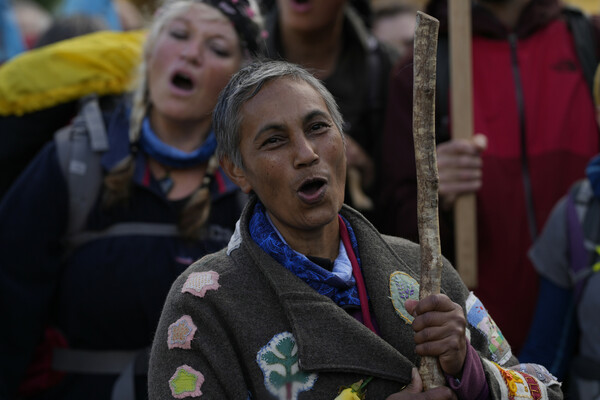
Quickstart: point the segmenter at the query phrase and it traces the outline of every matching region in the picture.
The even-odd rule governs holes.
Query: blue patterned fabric
[[[311,261],[305,256],[295,251],[281,239],[275,229],[269,221],[263,204],[257,201],[249,226],[251,237],[262,249],[277,261],[305,282],[319,293],[328,297],[341,307],[349,305],[360,306],[357,288],[353,281],[349,284],[333,273],[319,266]],[[359,264],[361,264],[355,235],[348,222],[342,218],[348,230],[354,253]]]
[[[214,131],[211,131],[201,147],[190,153],[185,152],[166,144],[159,139],[153,131],[150,125],[148,117],[143,120],[142,129],[142,134],[140,140],[140,147],[144,152],[157,161],[164,165],[175,168],[189,168],[207,162],[214,153],[217,147],[217,143]]]

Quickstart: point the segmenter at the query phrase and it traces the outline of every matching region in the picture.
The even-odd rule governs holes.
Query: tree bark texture
[[[417,178],[417,206],[421,261],[420,299],[440,292],[442,264],[439,230],[438,207],[438,190],[439,180],[438,176],[435,140],[435,102],[437,41],[439,25],[439,20],[419,11],[417,15],[414,43],[413,129]],[[436,357],[422,357],[419,372],[422,378],[425,390],[445,385],[445,380]]]

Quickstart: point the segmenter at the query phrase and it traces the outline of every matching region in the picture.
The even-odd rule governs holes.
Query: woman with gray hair
[[[6,322],[0,333],[0,398],[25,397],[51,399],[147,398],[147,355],[167,292],[175,278],[195,260],[226,245],[246,198],[221,170],[215,155],[216,141],[212,128],[212,113],[219,94],[234,73],[262,52],[260,15],[254,3],[243,0],[170,0],[158,11],[147,34],[140,71],[140,80],[131,102],[121,99],[109,104],[86,101],[74,123],[48,144],[0,202],[0,310]],[[65,143],[73,153],[63,153]],[[76,215],[82,224],[73,225]],[[60,168],[64,160],[68,168]]]
[[[364,389],[372,399],[503,399],[532,394],[536,399],[561,399],[560,385],[540,366],[520,365],[479,301],[468,291],[451,265],[445,260],[441,294],[419,299],[419,246],[403,239],[381,235],[360,213],[343,204],[346,172],[346,156],[339,112],[331,94],[310,74],[294,64],[277,61],[249,65],[235,75],[220,96],[214,115],[220,162],[227,175],[245,192],[251,195],[227,247],[194,263],[174,282],[164,307],[152,349],[149,374],[150,399],[162,399],[206,396],[212,399],[334,399],[342,387],[348,388],[339,399],[362,399]],[[448,385],[425,391],[416,368],[420,356],[437,356]]]

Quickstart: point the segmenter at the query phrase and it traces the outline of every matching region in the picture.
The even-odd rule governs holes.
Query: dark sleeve
[[[575,307],[573,300],[572,289],[564,288],[541,276],[540,281],[538,299],[534,316],[527,339],[519,356],[520,361],[526,363],[534,363],[543,365],[560,380],[564,379],[573,353],[575,349],[576,338]]]
[[[245,382],[249,377],[244,373],[236,347],[231,340],[231,329],[219,315],[215,314],[219,308],[215,304],[224,304],[227,297],[213,296],[215,303],[206,297],[201,298],[182,290],[192,271],[206,271],[214,268],[195,269],[195,265],[202,266],[204,258],[191,267],[175,281],[165,302],[153,342],[149,364],[148,377],[149,400],[181,398],[185,395],[195,397],[203,394],[212,399],[243,399],[247,397],[248,391]],[[177,341],[173,339],[174,332],[184,325],[186,334]],[[187,376],[188,382],[182,382],[180,376]]]
[[[41,336],[44,324],[47,320],[52,297],[57,286],[60,257],[62,253],[60,239],[66,228],[67,205],[68,199],[66,185],[59,167],[54,143],[50,142],[36,157],[11,188],[0,204],[0,311],[3,321],[3,327],[0,331],[0,390],[7,393],[0,393],[0,398],[11,398],[15,391],[31,358],[34,348]]]

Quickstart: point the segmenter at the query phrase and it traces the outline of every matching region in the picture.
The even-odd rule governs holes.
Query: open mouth
[[[326,182],[323,178],[316,178],[308,180],[301,185],[298,191],[301,197],[307,200],[314,200],[319,197],[322,192],[322,188],[325,186]]]
[[[190,91],[194,89],[194,84],[191,78],[188,76],[182,73],[176,73],[172,80],[173,85],[181,90]]]
[[[306,12],[310,11],[311,7],[310,0],[291,0],[291,8],[297,12]]]

